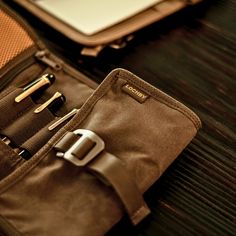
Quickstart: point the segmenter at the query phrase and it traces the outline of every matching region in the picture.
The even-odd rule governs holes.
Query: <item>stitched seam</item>
[[[1,100],[11,93],[12,92],[16,90],[16,88],[11,86],[9,87],[5,90],[2,92],[1,91],[0,98],[0,102],[1,104]]]
[[[164,103],[164,104],[170,106],[168,107],[174,108],[182,113],[190,119],[198,130],[201,126],[201,123],[194,112],[193,112],[183,104],[179,102],[167,94],[156,88],[151,85],[145,83],[147,82],[142,81],[138,81],[136,80],[141,78],[137,77],[131,73],[132,74],[129,74],[125,71],[122,70],[122,72],[121,79],[122,77],[126,80],[134,84],[141,89],[142,89],[154,98],[160,102]],[[161,99],[162,101],[158,100]]]
[[[132,79],[128,78],[126,74],[122,76],[126,78],[125,79],[133,83],[134,84],[138,87],[142,89],[154,98],[159,101],[160,98],[164,104],[170,106],[168,107],[174,108],[182,113],[190,119],[198,130],[201,126],[201,124],[199,121],[196,117],[194,113],[189,109],[188,111],[184,109],[185,108],[175,104],[179,102],[177,101],[172,100],[173,98],[166,94],[161,91],[158,91],[158,89],[154,88],[151,87],[147,88],[148,85],[145,84],[141,81],[135,81],[136,77],[132,77]],[[181,104],[182,106],[184,105],[182,104]],[[171,99],[172,101],[169,100]]]
[[[34,138],[37,133],[46,127],[47,127],[51,126],[49,125],[55,122],[55,119],[52,119],[52,120],[42,126],[43,127],[38,128],[38,130],[34,131],[33,135],[32,135],[21,143],[20,145],[19,143],[19,146],[23,146],[26,142],[32,138]],[[55,133],[50,137],[52,138],[56,133]]]
[[[48,153],[50,152],[53,145],[56,142],[64,135],[66,131],[70,131],[72,129],[86,118],[87,113],[89,113],[94,106],[98,101],[99,99],[105,95],[105,93],[110,86],[115,83],[115,82],[118,78],[120,72],[116,72],[116,74],[112,74],[108,75],[107,79],[98,90],[96,90],[95,94],[92,94],[90,98],[92,99],[87,102],[89,103],[85,102],[85,106],[82,110],[82,114],[80,111],[78,115],[85,115],[78,121],[75,116],[70,124],[69,123],[62,128],[59,133],[57,133],[43,148],[42,146],[41,152],[36,153],[34,157],[30,160],[26,162],[20,167],[19,166],[18,172],[15,172],[7,177],[1,181],[0,182],[0,194],[4,192],[28,174],[29,174],[32,169],[39,164],[41,160],[45,158]],[[48,149],[44,154],[43,152],[47,149]],[[116,78],[113,81],[112,78]],[[89,107],[90,109],[86,108]],[[85,111],[83,111],[84,108]]]
[[[25,160],[18,155],[14,156],[17,158],[16,159],[12,161],[12,165],[11,166],[12,168],[21,163],[21,162],[25,162]],[[17,156],[18,157],[16,157],[16,156]]]
[[[75,119],[73,123],[72,122],[68,128],[68,131],[73,129],[77,126],[82,122],[83,122],[86,117],[87,119],[87,116],[89,113],[94,107],[99,100],[104,96],[105,96],[108,91],[108,87],[109,89],[117,80],[119,76],[119,71],[118,73],[114,75],[110,75],[107,79],[107,84],[104,83],[101,88],[100,86],[97,91],[95,93],[97,92],[97,94],[92,94],[91,98],[94,98],[94,100],[90,100],[91,103],[89,105],[86,101],[85,104],[91,108],[84,111],[82,108],[82,113],[80,112],[81,115],[85,115],[84,116],[83,118],[79,120],[79,122]],[[111,78],[114,78],[114,80],[111,80]],[[96,97],[96,98],[94,97],[95,95]],[[112,77],[113,76],[115,77]]]
[[[75,116],[71,122],[70,122],[62,128],[60,130],[52,139],[48,141],[48,143],[44,146],[42,148],[39,152],[36,153],[32,159],[26,162],[17,170],[1,181],[0,182],[0,194],[4,192],[23,178],[28,174],[30,173],[33,168],[39,164],[41,160],[43,160],[50,151],[54,143],[55,141],[55,143],[64,135],[66,131],[71,129],[83,121],[86,117],[87,113],[89,113],[99,99],[105,95],[105,92],[109,86],[110,87],[118,78],[119,71],[118,73],[117,71],[115,75],[113,71],[113,73],[111,73],[107,76],[107,80],[102,85],[99,90],[95,90],[95,92],[90,96],[91,100],[85,102],[84,111],[78,113],[80,114],[77,115],[85,115],[85,117],[83,117],[78,121]],[[112,82],[112,78],[117,78],[113,80]],[[45,153],[43,151],[47,150]]]
[[[50,152],[53,145],[55,143],[64,135],[66,131],[70,131],[80,124],[87,116],[96,104],[102,97],[106,95],[106,93],[111,86],[117,81],[120,75],[133,83],[139,85],[137,86],[142,86],[143,89],[152,95],[152,97],[157,97],[156,93],[159,90],[154,90],[150,87],[148,88],[141,80],[139,84],[135,80],[140,79],[131,74],[121,75],[122,70],[112,71],[106,78],[106,81],[102,83],[88,99],[84,104],[81,109],[79,113],[73,118],[71,122],[70,122],[62,128],[60,130],[57,134],[54,135],[44,147],[42,147],[41,151],[35,154],[34,158],[25,163],[15,172],[11,175],[0,182],[0,192],[1,194],[25,176],[30,173],[31,170],[40,163],[41,160],[45,158],[48,153]],[[166,100],[169,105],[173,105],[173,104]],[[175,106],[182,111],[183,108]],[[132,78],[126,78],[128,75]],[[188,118],[189,114],[185,112]],[[151,89],[154,93],[150,91]],[[158,97],[162,99],[159,95]],[[193,120],[195,121],[195,116]],[[45,149],[47,151],[44,153]],[[164,94],[165,96],[169,95]]]
[[[29,174],[32,169],[39,164],[41,160],[45,158],[45,156],[49,153],[51,149],[49,144],[46,144],[41,150],[41,152],[39,152],[36,154],[35,154],[34,158],[26,162],[20,167],[18,168],[19,172],[14,172],[0,182],[0,194],[4,193],[6,191],[12,186],[22,179],[23,178],[28,174]],[[49,148],[44,154],[43,152],[48,148]],[[39,157],[41,158],[38,158]]]
[[[8,126],[10,123],[14,121],[22,115],[23,113],[28,111],[30,107],[34,105],[33,104],[29,104],[29,105],[25,107],[25,109],[18,113],[9,120],[8,118],[7,122],[2,125],[1,123],[0,128],[0,129],[4,129],[4,127]],[[10,88],[7,94],[4,94],[4,96],[0,97],[1,101],[0,99],[0,104],[2,100],[3,99],[9,95],[11,93],[17,90],[17,88],[13,87],[11,88]]]
[[[17,115],[12,118],[2,126],[0,126],[0,129],[4,129],[4,127],[7,127],[10,123],[14,121],[21,116],[21,115],[30,110],[30,108],[34,105],[32,104],[28,104],[30,105],[26,106],[26,108],[22,111],[18,113],[17,114]]]
[[[43,127],[40,127],[36,130],[34,131],[32,135],[28,138],[23,139],[21,143],[19,144],[18,145],[18,146],[22,146],[22,144],[23,144],[28,140],[35,136],[35,134],[36,134],[41,130],[47,126],[49,126],[47,125],[53,121],[53,118],[52,116],[52,120],[48,121],[50,122],[44,122],[46,123],[41,126]],[[45,116],[50,116],[47,114],[45,114]]]
[[[9,156],[8,157],[10,161],[11,161],[13,166],[14,166],[20,162],[22,160],[23,160],[20,156],[15,153],[14,152],[13,154],[14,150],[9,150],[5,153],[11,155]],[[10,146],[9,148],[11,149]]]
[[[15,153],[12,148],[5,144],[2,145],[4,145],[3,150],[3,155],[7,156],[7,157],[10,162],[10,168],[12,168],[18,164],[23,160],[20,156]]]
[[[0,182],[0,194],[8,190],[8,189],[19,181],[32,171],[32,169],[40,163],[40,161],[44,159],[49,152],[50,152],[53,145],[55,143],[64,135],[66,131],[72,129],[78,124],[78,120],[74,117],[71,122],[70,122],[62,128],[60,130],[46,145],[42,147],[41,151],[37,152],[32,159],[26,162],[17,170],[1,181]],[[102,87],[93,94],[91,95],[89,103],[85,102],[85,105],[84,110],[86,110],[78,113],[82,115],[83,115],[84,113],[85,117],[80,120],[79,123],[81,123],[86,117],[86,114],[90,112],[90,111],[99,99],[103,96],[104,96],[103,92],[117,80],[111,81],[112,76],[117,77],[118,73],[114,75],[110,74],[111,75],[107,77],[108,80],[103,83]],[[47,150],[45,153],[43,151]]]

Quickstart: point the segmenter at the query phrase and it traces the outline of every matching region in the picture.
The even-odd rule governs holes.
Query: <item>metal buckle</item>
[[[105,143],[104,142],[97,134],[92,131],[84,129],[78,129],[73,132],[73,133],[81,136],[65,153],[59,152],[58,151],[56,155],[59,157],[62,157],[67,160],[74,164],[74,165],[79,166],[81,167],[86,165],[87,164],[93,159],[102,151],[103,151],[105,147]],[[91,149],[87,155],[85,155],[83,159],[78,159],[74,154],[73,156],[73,151],[82,143],[85,138],[88,138],[92,140],[95,144],[95,146]]]

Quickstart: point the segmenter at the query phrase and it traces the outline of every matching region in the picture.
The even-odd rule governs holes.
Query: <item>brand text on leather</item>
[[[141,91],[133,86],[129,84],[125,84],[122,88],[123,91],[127,93],[131,96],[136,100],[141,103],[145,102],[148,97],[149,96],[145,94]]]

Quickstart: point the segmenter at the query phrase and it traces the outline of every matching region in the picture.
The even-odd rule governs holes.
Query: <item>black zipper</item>
[[[14,65],[10,66],[10,68],[8,68],[7,72],[4,73],[1,79],[0,87],[0,91],[5,87],[12,81],[13,81],[15,77],[34,64],[38,62],[40,62],[45,65],[51,68],[56,71],[58,71],[62,69],[62,67],[59,63],[54,60],[50,58],[50,54],[48,51],[44,50],[40,50],[35,53],[35,49],[31,54],[31,55],[26,57],[21,58],[20,62],[15,61]]]

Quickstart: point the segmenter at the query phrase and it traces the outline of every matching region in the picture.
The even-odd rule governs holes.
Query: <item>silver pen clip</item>
[[[73,109],[73,110],[58,120],[53,123],[53,124],[48,127],[48,130],[51,131],[67,120],[73,117],[74,115],[78,113],[79,109]]]
[[[55,105],[59,106],[61,104],[65,102],[65,98],[64,95],[59,92],[56,92],[51,98],[44,103],[34,110],[34,113],[39,113],[43,111],[44,109],[49,108]]]

